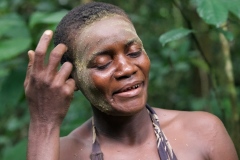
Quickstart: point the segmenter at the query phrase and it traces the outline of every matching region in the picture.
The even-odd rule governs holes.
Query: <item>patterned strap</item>
[[[177,160],[177,159],[171,147],[169,142],[164,134],[160,128],[159,120],[157,115],[153,109],[148,105],[146,105],[147,108],[151,118],[153,125],[155,134],[157,138],[157,145],[159,156],[161,160]],[[91,160],[103,160],[103,154],[101,150],[100,146],[97,140],[97,134],[96,129],[94,124],[94,120],[92,117],[92,125],[93,137],[92,152],[90,156]]]
[[[176,155],[175,155],[171,146],[169,142],[163,132],[160,128],[159,120],[157,115],[153,109],[148,105],[146,105],[147,108],[149,112],[150,116],[152,120],[153,125],[155,134],[157,138],[157,146],[159,155],[161,160],[177,160]]]
[[[90,156],[90,159],[93,160],[104,160],[102,151],[101,150],[100,146],[97,140],[97,136],[96,129],[94,123],[94,118],[92,118],[92,127],[93,137],[92,152]]]

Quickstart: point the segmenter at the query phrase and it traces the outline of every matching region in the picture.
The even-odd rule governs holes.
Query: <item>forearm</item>
[[[66,52],[67,48],[64,44],[60,44],[55,47],[51,52],[49,56],[49,60],[47,64],[44,63],[46,54],[52,37],[52,31],[46,30],[42,36],[34,52],[31,49],[28,53],[29,57],[29,61],[26,76],[24,83],[25,94],[28,101],[29,108],[30,114],[31,119],[29,129],[29,135],[27,159],[30,160],[58,160],[59,158],[60,138],[59,140],[60,125],[67,112],[71,102],[73,95],[75,87],[75,81],[69,77],[72,71],[73,67],[71,63],[67,62],[62,65],[60,70],[58,70],[58,66],[62,57],[62,55]]]
[[[59,159],[60,137],[59,138],[60,127],[49,124],[42,124],[30,123],[29,129],[28,144],[28,148],[27,159],[30,160],[57,160]]]

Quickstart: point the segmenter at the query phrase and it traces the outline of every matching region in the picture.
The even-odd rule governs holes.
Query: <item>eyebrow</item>
[[[128,47],[135,43],[140,43],[142,46],[142,43],[140,39],[139,38],[135,38],[131,40],[126,43],[125,46]]]
[[[135,38],[131,40],[126,43],[125,46],[124,50],[126,51],[130,46],[136,43],[140,44],[141,45],[142,45],[142,41],[138,38]]]

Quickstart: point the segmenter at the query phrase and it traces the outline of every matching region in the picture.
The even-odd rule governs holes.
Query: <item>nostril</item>
[[[129,78],[135,74],[136,74],[137,71],[132,71],[134,72],[127,72],[129,73],[125,72],[119,72],[115,74],[115,79],[120,80]]]
[[[120,56],[120,57],[117,62],[116,65],[116,67],[114,75],[115,79],[121,80],[119,79],[125,79],[130,77],[137,72],[138,67],[136,65],[133,61],[128,59],[124,56]]]
[[[126,76],[122,76],[114,77],[118,80],[125,79],[130,77],[132,76],[128,76],[124,75]]]

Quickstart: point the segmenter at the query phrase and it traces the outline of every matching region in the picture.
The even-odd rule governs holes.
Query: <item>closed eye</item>
[[[142,52],[142,50],[140,50],[136,52],[129,53],[128,56],[132,58],[136,58],[140,56]]]
[[[110,65],[111,61],[107,63],[106,64],[97,66],[96,68],[99,70],[104,70],[105,69]]]

